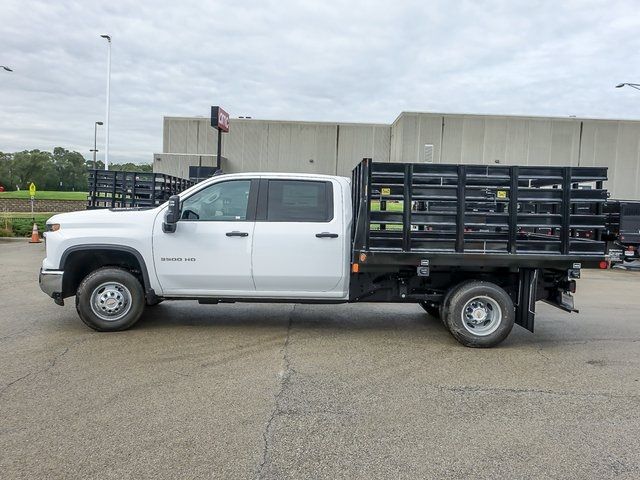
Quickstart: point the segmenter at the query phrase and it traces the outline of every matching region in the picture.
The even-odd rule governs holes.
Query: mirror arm
[[[175,224],[169,224],[165,222],[163,222],[162,227],[164,233],[174,233],[176,230],[177,225]]]

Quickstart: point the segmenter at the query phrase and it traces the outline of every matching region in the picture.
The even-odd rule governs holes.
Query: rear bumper
[[[63,271],[53,270],[42,270],[41,268],[39,276],[39,284],[42,291],[55,300],[57,304],[62,304],[62,295]]]

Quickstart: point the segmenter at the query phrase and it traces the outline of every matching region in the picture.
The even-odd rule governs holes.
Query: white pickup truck
[[[477,182],[471,182],[473,167],[440,170],[441,165],[378,164],[366,159],[354,170],[352,179],[324,175],[251,173],[220,175],[193,186],[159,207],[147,210],[125,209],[92,210],[55,215],[46,223],[46,254],[40,274],[41,289],[59,304],[75,294],[78,315],[89,327],[101,331],[119,331],[134,325],[146,307],[168,299],[191,299],[206,303],[246,301],[314,303],[373,302],[412,302],[421,304],[429,314],[440,317],[456,339],[468,346],[493,346],[506,338],[515,322],[532,331],[535,300],[545,300],[567,310],[573,310],[571,296],[580,267],[594,266],[607,257],[599,242],[585,240],[592,248],[560,252],[518,249],[528,241],[508,228],[495,237],[505,238],[505,252],[496,251],[495,245],[480,251],[471,239],[485,234],[483,229],[473,227],[477,213],[458,205],[477,190]],[[444,191],[449,181],[454,194],[453,213],[440,204],[425,202],[431,187]],[[509,190],[488,177],[492,189]],[[496,195],[488,195],[486,203],[497,206]],[[499,177],[509,184],[508,166]],[[498,212],[484,214],[486,223]],[[454,183],[450,172],[458,172]]]

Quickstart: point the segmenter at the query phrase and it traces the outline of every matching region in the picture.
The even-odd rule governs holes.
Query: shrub
[[[24,237],[30,236],[32,231],[34,221],[30,218],[14,218],[12,221],[13,231],[15,236]],[[44,232],[45,226],[45,221],[36,218],[36,224],[38,225],[38,229],[40,233]]]

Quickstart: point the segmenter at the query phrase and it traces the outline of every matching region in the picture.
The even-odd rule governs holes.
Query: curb
[[[0,237],[0,243],[7,242],[5,243],[9,243],[20,242],[29,243],[29,237]]]

